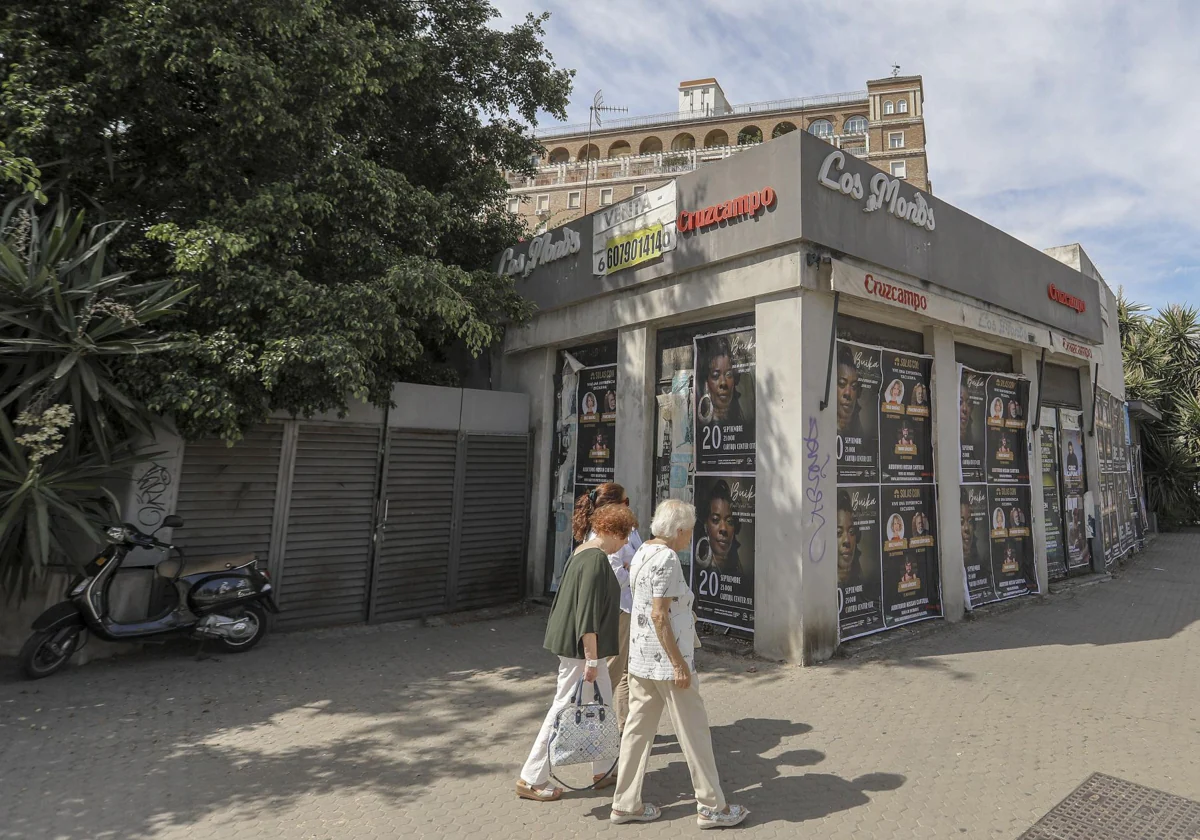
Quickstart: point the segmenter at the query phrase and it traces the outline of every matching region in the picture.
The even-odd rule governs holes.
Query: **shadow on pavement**
[[[773,756],[767,755],[786,745],[786,740],[812,732],[809,724],[779,719],[749,718],[712,728],[713,745],[723,789],[728,802],[745,805],[752,811],[746,825],[780,821],[798,823],[820,818],[869,803],[868,793],[896,790],[906,782],[906,776],[889,773],[871,773],[849,780],[831,774],[815,773],[789,774],[796,768],[815,766],[826,759],[824,752],[808,749],[792,749]],[[695,815],[694,792],[688,770],[675,737],[659,735],[651,758],[679,755],[664,768],[647,771],[643,788],[644,800],[663,806],[665,820],[693,819]],[[591,812],[597,817],[607,819],[612,802],[606,801]]]
[[[543,627],[506,621],[480,626],[432,629],[354,628],[274,636],[252,652],[196,660],[193,646],[169,645],[146,653],[92,663],[37,682],[18,681],[12,661],[0,660],[0,839],[147,840],[172,827],[188,826],[218,810],[247,820],[321,794],[369,795],[400,805],[414,801],[445,780],[465,780],[519,767],[549,700],[541,679],[552,673],[552,657],[530,642]]]

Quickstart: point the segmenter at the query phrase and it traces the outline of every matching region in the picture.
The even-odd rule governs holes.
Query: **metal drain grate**
[[[1200,840],[1200,803],[1096,772],[1017,840]]]

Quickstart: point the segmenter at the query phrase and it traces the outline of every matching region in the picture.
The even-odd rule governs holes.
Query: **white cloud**
[[[602,4],[541,0],[502,0],[497,4],[507,19],[548,8],[548,44],[561,65],[578,69],[571,110],[572,121],[585,121],[592,92],[602,86],[607,101],[643,113],[673,110],[678,80],[715,74],[734,103],[862,89],[867,79],[887,76],[894,61],[903,73],[923,75],[931,177],[936,194],[1037,247],[1081,241],[1111,284],[1153,304],[1195,299],[1200,283],[1196,272],[1175,269],[1200,263],[1200,163],[1194,150],[1200,137],[1200,112],[1190,104],[1200,86],[1200,5],[1186,0],[1012,0],[1005,2],[858,0],[853,3],[779,0],[733,3],[723,0],[651,3],[614,0]]]

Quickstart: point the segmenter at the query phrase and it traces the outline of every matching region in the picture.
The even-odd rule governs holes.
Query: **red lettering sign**
[[[1064,338],[1059,338],[1060,342],[1063,349],[1067,352],[1082,358],[1091,360],[1094,356],[1092,348],[1088,346],[1079,344]]]
[[[1074,310],[1078,313],[1083,313],[1086,308],[1086,303],[1080,298],[1057,288],[1053,283],[1048,286],[1048,297],[1052,300],[1058,303]]]
[[[864,288],[868,295],[874,296],[917,311],[927,310],[928,302],[927,297],[918,292],[889,283],[875,280],[872,274],[866,274],[864,280]]]
[[[772,187],[766,187],[759,191],[743,195],[731,200],[695,211],[681,211],[677,218],[677,233],[695,232],[725,221],[731,221],[744,217],[754,218],[763,208],[774,206],[777,195]]]

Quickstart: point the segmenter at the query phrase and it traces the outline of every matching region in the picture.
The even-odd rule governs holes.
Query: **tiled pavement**
[[[606,796],[587,792],[550,804],[518,801],[511,788],[552,690],[552,658],[539,650],[543,618],[530,616],[427,629],[388,626],[274,636],[253,653],[198,662],[180,647],[90,664],[37,683],[17,682],[11,661],[0,661],[0,840],[55,838],[298,840],[302,838],[492,838],[689,837],[697,831],[683,758],[669,736],[657,747],[646,782],[646,798],[666,804],[664,820],[648,826],[611,826]],[[1119,577],[953,626],[934,626],[817,668],[802,669],[707,653],[702,677],[723,781],[729,796],[754,812],[739,836],[758,838],[1016,838],[1095,770],[1190,798],[1200,798],[1200,535],[1167,535]]]

